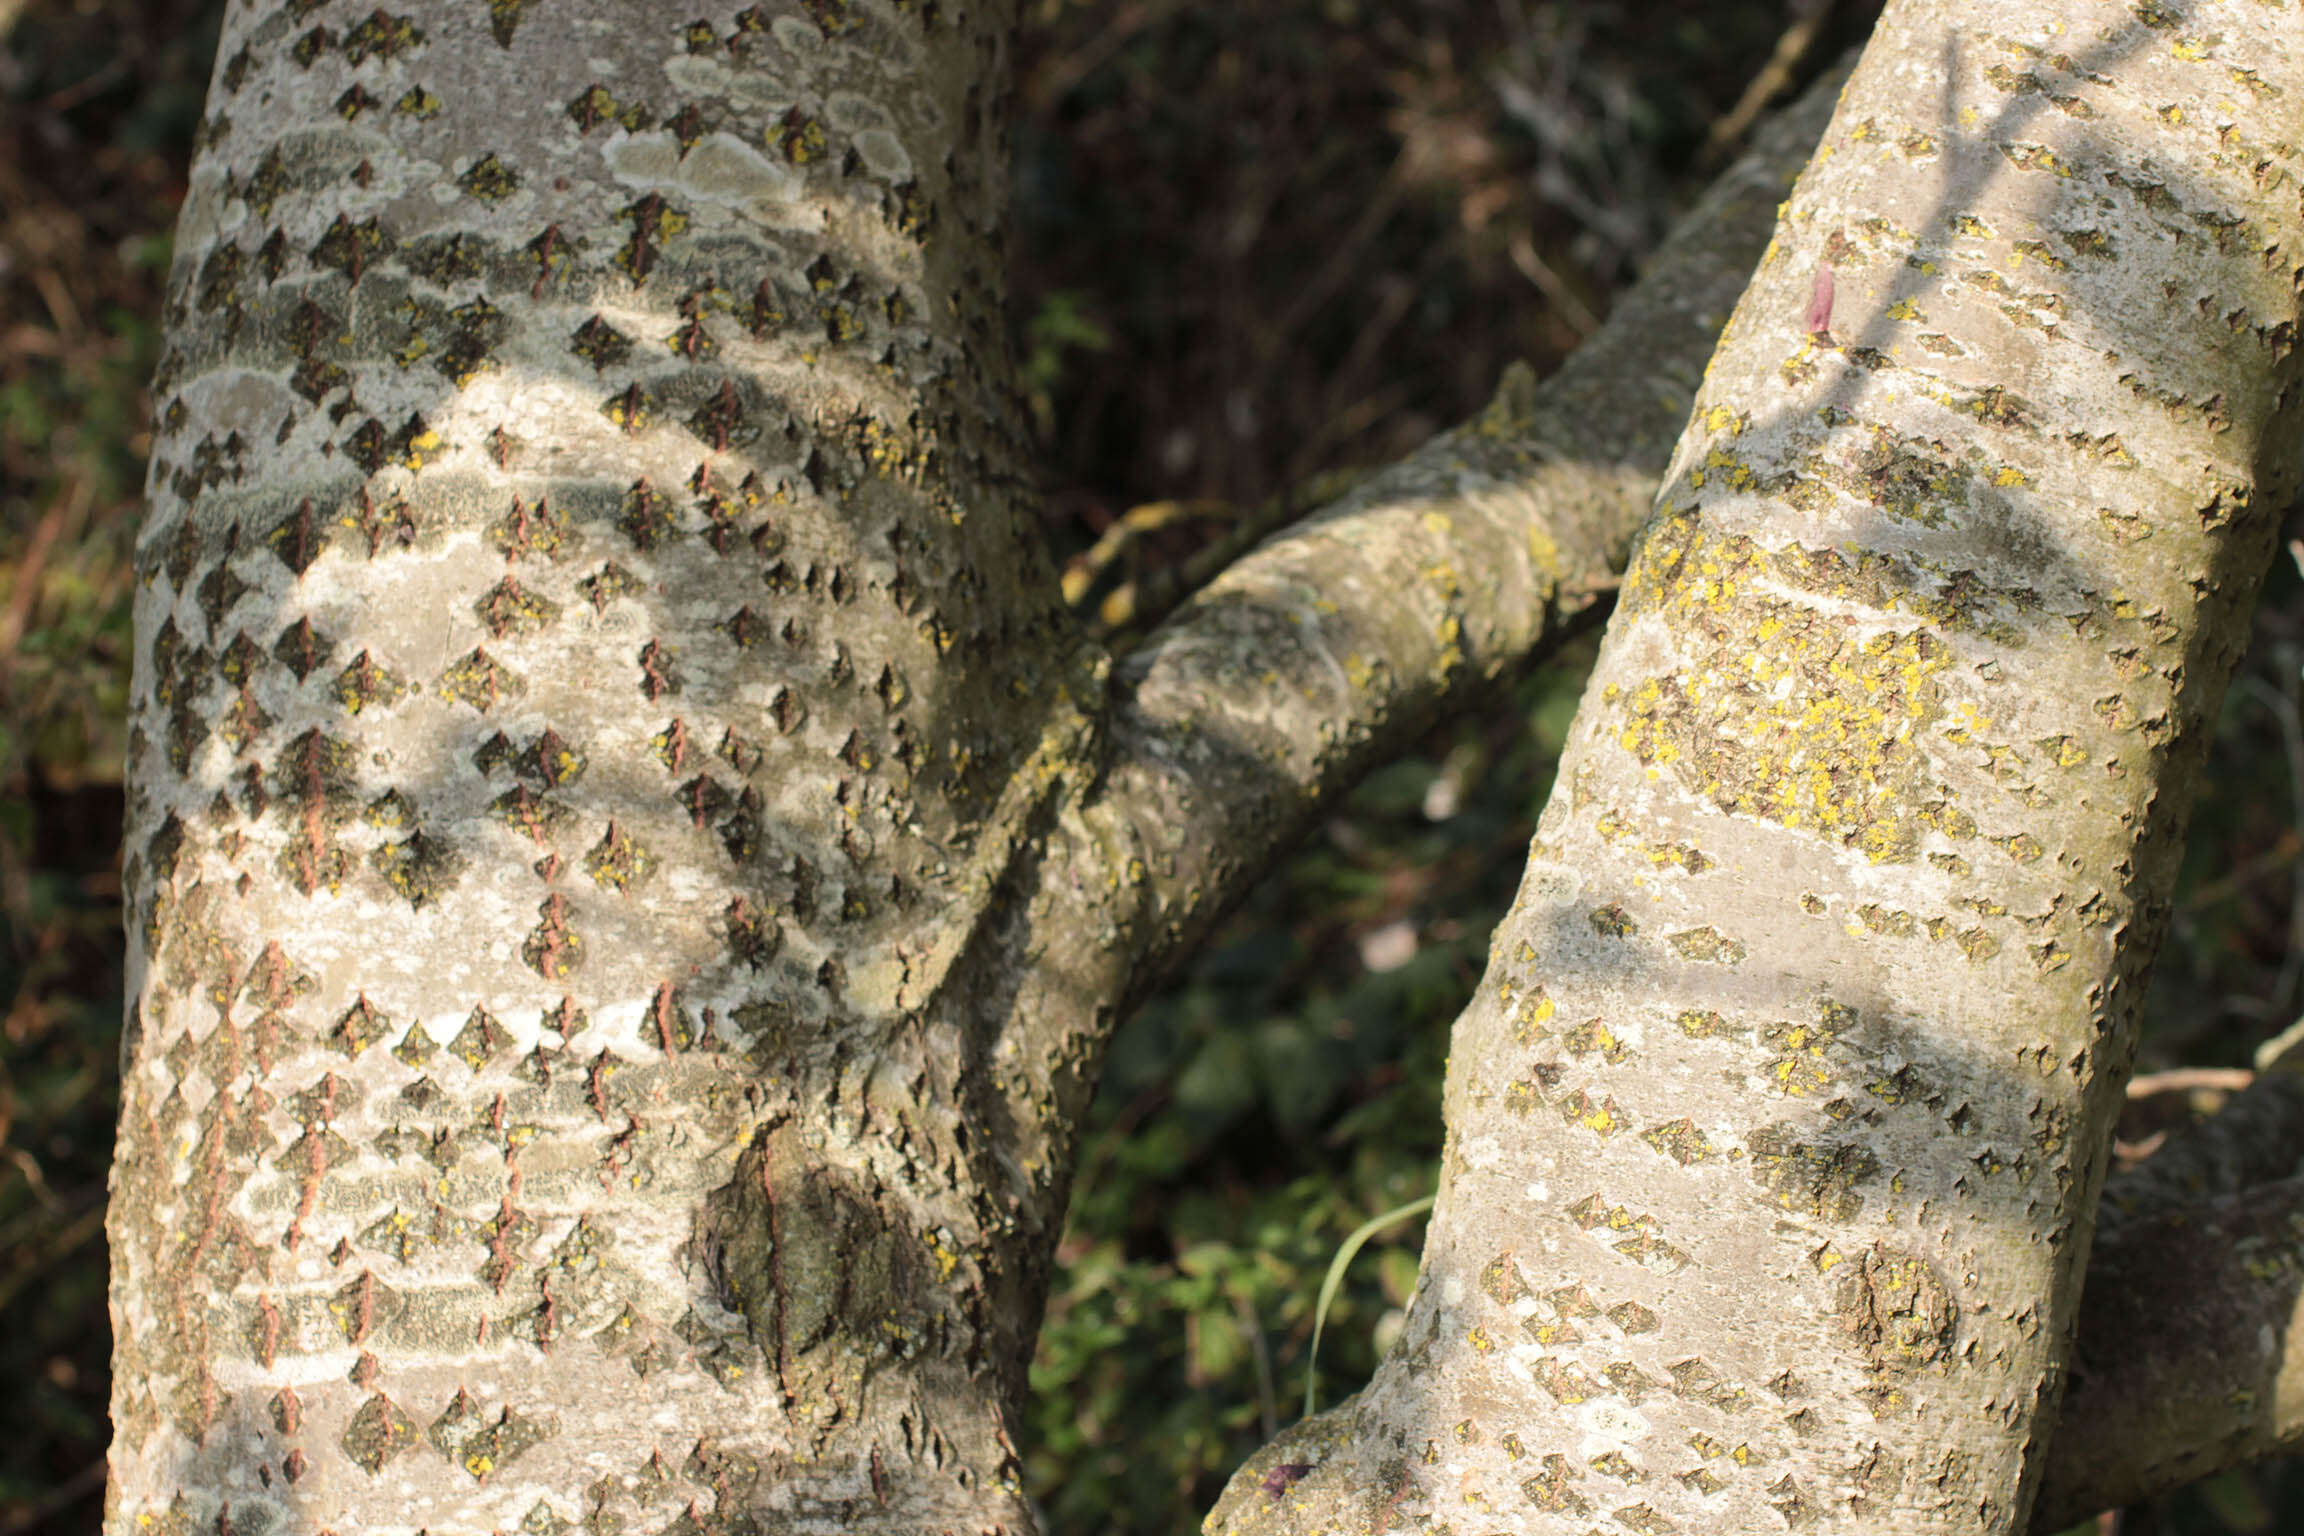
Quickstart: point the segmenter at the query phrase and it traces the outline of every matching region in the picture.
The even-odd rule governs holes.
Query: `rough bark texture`
[[[1065,623],[1021,503],[997,293],[1003,7],[813,0],[666,21],[499,2],[370,12],[300,0],[231,13],[178,244],[140,599],[129,877],[133,997],[112,1231],[118,1340],[112,1531],[1021,1530],[1008,1437],[1084,1103],[1109,1024],[1321,803],[1443,708],[1544,649],[1619,564],[1712,339],[1822,118],[1828,87],[1726,178],[1579,359],[1242,562],[1114,678]],[[1555,1496],[1652,1530],[1676,1496],[1714,1530],[1770,1502],[1832,1514],[1853,1443],[1881,1470],[1981,1400],[2029,1404],[2061,1314],[1986,1317],[1976,1299],[2050,1295],[2051,1249],[2013,1249],[2086,1210],[2088,1133],[2133,957],[2182,784],[2171,776],[2266,521],[2248,510],[2295,303],[2277,49],[2293,10],[2243,4],[2216,27],[2111,11],[2093,43],[1963,34],[1958,76],[1988,125],[1852,120],[1771,262],[1672,484],[1683,509],[1650,544],[1514,933],[1544,953],[1541,977],[1508,944],[1458,1047],[1450,1187],[1414,1338],[1431,1373],[1389,1400],[1434,1443],[1354,1449],[1274,1496],[1244,1480],[1227,1515],[1429,1520],[1442,1456],[1505,1457],[1499,1517],[1535,1530]],[[1739,1418],[1767,1384],[1745,1347],[1842,1363],[1661,1490],[1580,1491],[1650,1467],[1625,1415]],[[1852,1336],[1786,1249],[1859,1275]],[[1530,1193],[1516,1165],[1555,1161],[1617,1202]],[[2015,1043],[2031,1051],[2042,1143],[2002,1084]],[[1849,304],[1803,342],[1822,250]],[[1952,1492],[1997,1489],[2006,1445],[1943,1473]],[[1875,69],[1925,72],[1932,6]],[[1748,1469],[1792,1427],[1839,1454]],[[1773,693],[1711,677],[1757,652]],[[2083,664],[2117,678],[2083,697],[2052,683]],[[1826,918],[1769,907],[1804,889]]]
[[[2101,1165],[2201,746],[2297,463],[2299,34],[2293,5],[2067,5],[2052,18],[1979,2],[1892,4],[1715,358],[1625,589],[1481,995],[1457,1023],[1447,1096],[1449,1146],[1419,1290],[1399,1345],[1360,1398],[1285,1435],[1238,1475],[1209,1524],[1225,1532],[1504,1526],[1521,1531],[2013,1531],[2024,1524],[2061,1380]]]
[[[815,4],[658,27],[443,6],[357,17],[306,4],[231,16],[179,243],[143,569],[129,884],[136,973],[113,1229],[118,1344],[112,1530],[1015,1529],[1024,1522],[1007,1437],[1090,1072],[1119,1000],[1256,873],[1250,858],[1200,862],[1228,823],[1196,795],[1166,863],[1133,832],[1158,797],[1080,798],[1097,758],[1102,664],[1055,619],[1054,590],[1018,516],[997,306],[999,14]],[[1516,545],[1561,533],[1547,590],[1618,560],[1702,358],[1821,114],[1734,173],[1628,314],[1677,323],[1659,340],[1618,325],[1575,388],[1617,375],[1627,468],[1550,467],[1509,434],[1565,412],[1522,389],[1397,481],[1410,512],[1363,494],[1348,515],[1438,535],[1437,513],[1472,496]],[[1346,694],[1233,822],[1272,840],[1424,715],[1553,631],[1549,614],[1499,630],[1462,602],[1479,661],[1427,644],[1386,661],[1397,687]],[[1225,659],[1237,602],[1187,615],[1150,654],[1174,696],[1270,685]]]
[[[117,1340],[111,1530],[374,1531],[1024,1528],[1008,1433],[1062,1182],[1041,1146],[1054,1103],[998,960],[992,893],[1074,764],[1102,668],[1072,640],[1021,500],[1000,310],[1002,6],[821,1],[691,13],[429,0],[395,11],[297,1],[232,9],[178,244],[140,594],[129,880],[136,951],[113,1219]]]
[[[2289,1179],[2239,1195],[2204,1199],[2114,1227],[2098,1241],[2088,1274],[2061,1429],[2048,1458],[2033,1530],[2054,1533],[2103,1508],[2119,1507],[2304,1444],[2304,1338],[2293,1327],[2299,1297],[2304,1295],[2304,1179]]]

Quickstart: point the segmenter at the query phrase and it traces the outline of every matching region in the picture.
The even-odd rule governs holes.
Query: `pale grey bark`
[[[296,1],[231,10],[177,249],[140,595],[129,881],[136,948],[113,1228],[117,1335],[111,1530],[355,1531],[1024,1528],[1009,1430],[1061,1193],[1050,1092],[1002,973],[990,892],[1067,776],[1100,665],[1071,632],[1025,513],[999,302],[1006,155],[995,101],[1009,19],[1001,5],[805,3],[710,12],[421,3],[397,11]]]
[[[1116,679],[1061,616],[1022,515],[994,262],[1002,178],[1000,8],[836,0],[758,7],[692,24],[514,4],[367,13],[297,2],[231,16],[179,243],[151,513],[143,545],[129,870],[134,986],[112,1244],[118,1326],[111,1530],[1023,1529],[1008,1426],[1067,1184],[1075,1125],[1116,1012],[1203,929],[1323,798],[1486,680],[1540,652],[1590,602],[1642,515],[1718,316],[1727,310],[1817,118],[1783,128],[1724,183],[1580,361],[1541,391],[1513,384],[1493,407],[1332,514],[1267,546],[1166,626]],[[2209,135],[2173,161],[2155,200],[2108,140],[2031,137],[2095,172],[2126,164],[2128,197],[2098,231],[2182,245],[2183,267],[2226,283],[2241,319],[2205,358],[2150,329],[2132,354],[2173,423],[2094,422],[2127,433],[2153,489],[2098,501],[2160,515],[2200,462],[2246,485],[2267,419],[2263,356],[2290,269],[2256,249],[2283,225],[2223,225],[2230,140]],[[2255,526],[2150,525],[2095,622],[2142,625],[2173,562],[2240,571]],[[1648,552],[1630,616],[1660,645],[1707,643],[1687,585],[1659,579],[1685,515]],[[1918,617],[1946,653],[2006,642],[1978,628],[2011,573],[1979,560],[1977,582]],[[1815,390],[1847,389],[1876,346],[1884,386],[1921,376],[1881,336],[1792,347]],[[1808,571],[1808,602],[1941,598],[1917,566]],[[1782,388],[1716,369],[1711,398],[1760,417],[1723,448],[1762,468],[1796,439],[1758,403]],[[2038,301],[2051,340],[2135,321],[2087,308],[2086,272],[2058,271],[2013,299]],[[1692,841],[1636,847],[1626,912],[1710,868]],[[1832,504],[1908,497],[1910,445],[1874,464],[1857,439]],[[2017,112],[2103,96],[2124,133],[2128,92],[2028,62]],[[2025,439],[2002,497],[2033,504],[2075,473],[2055,441]],[[1918,1037],[1920,1016],[1861,998],[1873,1011],[1836,1046],[1811,1033],[1779,1053],[1846,1072],[1885,1010]],[[1942,810],[1857,763],[1851,799],[1875,827]],[[1929,334],[2025,367],[1984,308],[1949,304]],[[1839,921],[1849,877],[1831,842],[1787,842],[1816,865],[1811,889]],[[1974,273],[2023,235],[1924,232]],[[1254,1509],[1291,1520],[1352,1458]],[[2146,681],[2097,725],[2154,732]],[[2219,69],[2284,16],[2244,23],[2203,54]],[[1626,855],[1574,852],[1582,879],[1622,881]],[[1387,1482],[1373,1520],[1434,1513]],[[1461,1048],[1452,1108],[1461,1178],[1469,1109]],[[1486,1256],[1455,1237],[1435,1247],[1427,1275]],[[1991,426],[2060,400],[1987,398]],[[1579,1073],[1612,1053],[1555,1027]],[[1920,749],[1881,726],[1859,738],[1916,763]],[[1782,308],[1787,257],[1762,270],[1762,303]]]
[[[1716,354],[1605,642],[1513,911],[1499,930],[1481,995],[1456,1025],[1447,1093],[1448,1146],[1419,1289],[1399,1344],[1359,1398],[1285,1436],[1237,1476],[1209,1526],[1232,1533],[1472,1523],[1520,1530],[2001,1532],[2023,1528],[2052,1430],[2108,1135],[2204,736],[2297,463],[2299,31],[2293,7],[2063,5],[2050,14],[1958,0],[1892,3]]]

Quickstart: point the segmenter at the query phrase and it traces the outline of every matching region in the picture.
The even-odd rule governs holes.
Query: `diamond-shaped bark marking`
[[[348,1056],[356,1058],[368,1048],[389,1034],[391,1021],[362,994],[337,1021],[329,1037],[332,1044]]]
[[[253,587],[240,577],[227,561],[218,564],[202,579],[197,592],[199,605],[208,622],[211,635],[220,627],[224,617]]]
[[[698,318],[691,316],[666,342],[668,349],[692,362],[701,357],[709,356],[718,350],[718,345]]]
[[[686,231],[689,221],[687,215],[666,203],[660,193],[650,192],[621,210],[621,217],[629,221],[633,229],[632,238],[610,259],[638,284],[643,283],[655,264],[664,241]]]
[[[189,699],[179,703],[171,713],[167,729],[166,744],[169,763],[179,774],[188,772],[192,758],[211,734],[199,710]]]
[[[645,583],[619,564],[609,561],[596,572],[579,581],[578,589],[594,606],[597,611],[604,611],[609,604],[621,598],[638,594],[645,590]]]
[[[369,706],[387,707],[396,702],[407,690],[406,682],[375,660],[370,652],[364,649],[336,678],[335,695],[341,705],[350,713],[356,715]]]
[[[417,1425],[383,1393],[375,1393],[366,1400],[352,1418],[340,1442],[344,1452],[353,1462],[373,1476],[388,1462],[417,1441]]]
[[[391,1050],[396,1059],[413,1068],[421,1069],[432,1060],[439,1047],[420,1022],[411,1022],[401,1039]]]
[[[1677,1247],[1652,1230],[1642,1230],[1613,1245],[1615,1252],[1641,1266],[1665,1274],[1676,1274],[1693,1262],[1691,1255]]]
[[[339,1330],[351,1344],[362,1345],[379,1336],[384,1326],[399,1315],[405,1304],[399,1294],[377,1280],[372,1271],[363,1270],[360,1275],[335,1293],[329,1300],[328,1309]]]
[[[501,639],[508,634],[529,634],[546,627],[556,619],[560,610],[556,603],[526,588],[514,577],[508,574],[475,603],[476,614],[495,638]]]
[[[1666,1367],[1673,1381],[1672,1389],[1678,1396],[1732,1413],[1748,1405],[1749,1398],[1745,1389],[1725,1379],[1700,1357],[1689,1357]]]
[[[372,55],[388,61],[424,46],[428,40],[425,32],[407,15],[394,15],[379,7],[347,32],[343,44],[343,55],[356,66]]]
[[[1626,1334],[1637,1335],[1656,1331],[1660,1324],[1657,1313],[1635,1302],[1626,1301],[1607,1308],[1607,1317]]]
[[[439,682],[439,692],[450,700],[466,704],[484,714],[495,708],[503,699],[516,696],[525,691],[525,681],[521,676],[489,655],[484,648],[477,648],[444,672]]]
[[[781,931],[772,914],[750,904],[744,896],[733,898],[722,914],[730,956],[754,971],[763,968],[774,956],[781,945]]]
[[[566,516],[550,505],[548,498],[539,497],[532,508],[515,495],[508,513],[490,528],[492,542],[513,562],[524,556],[555,557],[569,534]]]
[[[682,720],[674,717],[664,729],[651,738],[650,746],[669,771],[678,774],[698,747]]]
[[[538,906],[540,922],[523,943],[522,955],[525,962],[547,980],[558,980],[570,974],[582,964],[584,941],[569,927],[569,908],[564,897],[556,892]]]
[[[720,823],[716,830],[730,859],[739,865],[747,863],[759,852],[762,845],[762,824],[761,813],[764,802],[757,788],[747,786],[739,796],[736,811]],[[804,922],[812,913],[812,893],[808,898],[796,894],[793,910]]]
[[[477,1072],[511,1043],[511,1037],[502,1024],[484,1008],[475,1006],[458,1033],[447,1045],[448,1052]]]
[[[695,1043],[696,1033],[691,1016],[671,981],[661,982],[640,1025],[640,1036],[668,1055],[688,1049]]]
[[[164,620],[151,642],[150,654],[154,676],[154,696],[162,705],[173,705],[178,699],[178,664],[191,653],[172,616]]]
[[[489,203],[499,202],[511,196],[518,190],[521,178],[517,170],[507,165],[492,151],[484,155],[457,178],[457,184],[469,195]]]
[[[1626,1121],[1612,1095],[1603,1100],[1594,1100],[1586,1091],[1579,1089],[1565,1097],[1557,1107],[1563,1118],[1588,1130],[1604,1139],[1625,1128]]]
[[[779,685],[767,711],[780,733],[788,735],[806,720],[807,709],[797,690],[788,685]]]
[[[576,329],[569,338],[569,351],[591,363],[597,374],[623,362],[629,355],[633,346],[632,338],[619,330],[598,314],[594,314]]]
[[[417,820],[417,809],[412,799],[401,789],[393,787],[375,798],[363,810],[362,819],[372,826],[387,830],[397,830],[414,826]]]
[[[642,649],[637,659],[641,672],[641,691],[652,701],[681,690],[681,680],[676,669],[677,654],[676,649],[653,637]]]
[[[333,655],[333,642],[313,626],[307,616],[282,631],[275,641],[272,652],[273,656],[292,671],[300,684],[315,671],[326,665]]]
[[[228,682],[236,687],[245,685],[261,664],[264,657],[261,648],[242,630],[217,658],[219,670]]]
[[[563,1536],[576,1529],[575,1523],[559,1514],[546,1501],[538,1500],[523,1518],[518,1529],[518,1536]]]
[[[439,839],[419,830],[406,839],[376,848],[370,861],[391,888],[418,909],[436,902],[455,884],[464,866],[464,858]]]
[[[712,444],[716,452],[725,452],[733,439],[746,438],[754,434],[746,432],[746,413],[733,379],[724,377],[721,388],[690,415],[686,424],[689,430],[701,440]]]
[[[491,809],[515,829],[541,844],[570,814],[564,806],[532,790],[524,783],[519,783],[491,802]]]
[[[653,423],[655,413],[654,402],[636,381],[601,403],[601,412],[628,436],[636,435]]]
[[[493,733],[475,752],[472,760],[475,768],[485,777],[491,776],[500,768],[509,766],[514,761],[515,751],[514,745],[502,730]]]
[[[246,688],[242,688],[227,708],[219,732],[232,747],[235,755],[244,755],[250,748],[276,722]]]
[[[1877,1156],[1861,1145],[1802,1141],[1796,1128],[1784,1122],[1755,1129],[1746,1139],[1751,1156],[1750,1176],[1773,1194],[1782,1207],[1829,1220],[1848,1221],[1861,1211],[1864,1201],[1857,1188],[1879,1176]]]
[[[598,1118],[604,1122],[610,1118],[612,1080],[626,1063],[604,1048],[587,1067],[586,1098]]]
[[[460,1221],[444,1208],[436,1204],[430,1212],[411,1213],[396,1207],[361,1232],[359,1240],[362,1247],[405,1263],[445,1241],[464,1235],[470,1224]]]
[[[540,1228],[534,1219],[514,1206],[510,1192],[501,1197],[498,1213],[489,1221],[481,1224],[480,1235],[489,1252],[479,1275],[499,1294],[521,1266],[519,1250],[537,1238]]]
[[[356,286],[367,267],[394,247],[392,237],[373,216],[354,224],[348,215],[340,214],[308,254],[314,264],[343,273]]]
[[[675,797],[696,828],[704,828],[734,804],[735,796],[708,775],[700,775],[682,784],[676,792]]]
[[[467,1390],[461,1388],[426,1434],[436,1449],[481,1481],[557,1431],[555,1422],[534,1420],[515,1414],[508,1405],[491,1419]]]
[[[284,1010],[294,1005],[298,998],[316,989],[317,980],[290,958],[278,942],[269,942],[252,965],[242,983],[242,996],[249,1002],[263,1009]]]
[[[373,559],[386,548],[405,549],[413,545],[418,534],[414,514],[405,499],[396,493],[381,505],[377,504],[367,488],[362,487],[357,509],[346,512],[344,521],[364,536],[369,557]],[[379,441],[378,453],[387,453],[391,446]]]
[[[757,615],[746,604],[716,627],[729,636],[739,649],[751,649],[767,639],[770,631],[768,621]]]
[[[654,490],[645,478],[633,483],[623,496],[618,517],[618,526],[638,549],[645,552],[672,537],[678,532],[673,506],[669,498]]]
[[[654,855],[612,819],[601,839],[585,856],[584,867],[596,883],[622,893],[651,874],[656,864]]]
[[[1641,1139],[1659,1153],[1670,1157],[1684,1166],[1701,1161],[1715,1154],[1717,1149],[1688,1116],[1679,1120],[1659,1124],[1642,1133]]]
[[[763,760],[764,754],[760,746],[740,735],[731,728],[724,731],[717,754],[740,773],[749,774],[758,768]]]
[[[297,576],[303,575],[324,551],[327,536],[324,520],[314,509],[311,498],[303,498],[295,511],[291,513],[266,536],[265,542],[274,555]]]
[[[581,778],[588,764],[587,756],[566,738],[547,726],[529,744],[512,764],[514,771],[523,779],[550,790],[567,786]]]
[[[1525,1480],[1521,1485],[1521,1494],[1530,1502],[1543,1510],[1582,1516],[1592,1508],[1589,1500],[1577,1492],[1572,1486],[1580,1477],[1565,1456],[1555,1453],[1543,1457],[1543,1474]]]

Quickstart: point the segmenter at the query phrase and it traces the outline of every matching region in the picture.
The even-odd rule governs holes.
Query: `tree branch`
[[[1609,586],[1642,522],[1710,351],[1773,227],[1776,209],[1821,133],[1849,65],[1842,63],[1774,121],[1679,225],[1601,330],[1540,387],[1525,369],[1510,370],[1488,409],[1233,565],[1149,638],[1121,668],[1105,811],[1132,823],[1150,841],[1150,921],[1139,942],[1138,985],[1147,985],[1237,898],[1318,808],[1478,689],[1548,653]]]

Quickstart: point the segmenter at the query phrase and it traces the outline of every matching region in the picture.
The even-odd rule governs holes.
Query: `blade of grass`
[[[1423,1213],[1432,1207],[1436,1196],[1428,1195],[1373,1217],[1353,1231],[1339,1248],[1327,1271],[1316,1300],[1314,1333],[1308,1350],[1304,1418],[1310,1418],[1315,1410],[1317,1350],[1326,1315],[1348,1265],[1369,1238],[1400,1220]]]

